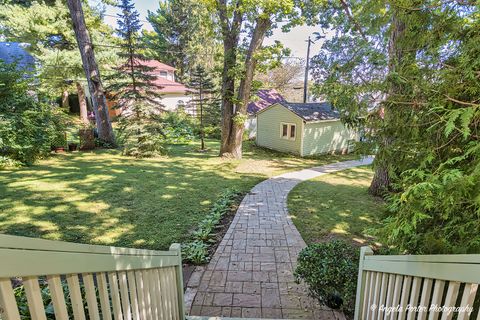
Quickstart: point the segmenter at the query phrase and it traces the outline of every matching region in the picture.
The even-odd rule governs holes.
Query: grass
[[[195,152],[199,147],[198,143],[170,147],[169,156],[149,159],[138,159],[122,156],[119,150],[103,150],[62,154],[58,154],[31,167],[0,171],[0,233],[10,234],[75,242],[156,249],[167,249],[172,242],[183,242],[189,239],[191,233],[223,190],[233,187],[245,193],[259,182],[271,176],[288,171],[353,158],[355,156],[324,156],[312,159],[303,159],[254,147],[250,142],[245,145],[244,160],[224,160],[218,157],[218,141],[207,141],[210,151],[203,153]]]
[[[289,195],[288,202],[288,208],[294,223],[304,239],[308,244],[327,241],[333,238],[342,238],[357,244],[371,243],[373,239],[365,230],[379,225],[378,219],[383,209],[383,202],[370,196],[367,191],[374,174],[370,167],[360,167],[321,176],[311,180],[303,182],[296,186]]]

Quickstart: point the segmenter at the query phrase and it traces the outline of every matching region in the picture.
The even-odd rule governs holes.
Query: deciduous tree
[[[259,58],[258,54],[262,47],[265,36],[276,26],[277,22],[296,13],[294,9],[295,5],[293,1],[287,0],[278,1],[268,0],[260,3],[240,0],[229,1],[225,0],[219,0],[215,3],[222,35],[224,59],[222,75],[222,130],[220,155],[225,157],[242,158],[242,144],[244,125],[246,118],[247,105],[250,98],[255,71]],[[247,35],[244,39],[245,50],[241,56],[240,34],[243,26],[247,31]],[[242,63],[238,60],[243,56]]]

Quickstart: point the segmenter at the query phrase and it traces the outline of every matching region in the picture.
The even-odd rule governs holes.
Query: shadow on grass
[[[311,243],[327,241],[333,238],[343,238],[357,244],[371,243],[374,239],[368,230],[380,226],[379,221],[384,210],[383,203],[368,194],[368,186],[373,174],[367,167],[349,170],[341,171],[312,180],[301,183],[293,189],[288,198],[288,209],[294,223],[307,243]]]
[[[187,239],[191,231],[204,216],[209,207],[224,189],[233,187],[245,192],[262,180],[262,176],[251,174],[232,174],[227,165],[220,162],[205,161],[214,154],[202,154],[188,151],[191,146],[182,146],[185,150],[176,150],[177,154],[168,158],[156,159],[138,159],[123,157],[116,150],[58,155],[36,166],[9,171],[0,172],[0,232],[9,234],[85,243],[103,244],[154,249],[167,249],[172,242],[181,242]]]

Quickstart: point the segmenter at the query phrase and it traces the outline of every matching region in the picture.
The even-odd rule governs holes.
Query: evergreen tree
[[[379,2],[379,1],[352,0],[348,2],[335,3],[325,2],[318,13],[310,8],[309,13],[317,15],[325,28],[341,30],[325,43],[319,55],[313,59],[313,76],[316,81],[316,93],[331,101],[350,125],[364,125],[367,132],[366,152],[377,152],[374,164],[376,171],[371,190],[385,196],[388,206],[388,211],[380,233],[383,242],[404,252],[419,253],[478,252],[480,245],[478,216],[480,212],[479,192],[480,184],[480,145],[478,141],[480,127],[479,88],[479,6],[471,2],[450,1],[442,3],[432,0],[417,1],[409,0]]]
[[[139,13],[135,10],[134,3],[130,0],[122,0],[119,5],[120,10],[117,33],[121,39],[119,55],[124,62],[109,75],[107,79],[111,81],[108,87],[112,97],[117,103],[116,107],[122,109],[122,114],[120,118],[120,124],[121,134],[124,140],[124,154],[140,157],[146,157],[156,155],[162,151],[162,129],[160,115],[163,110],[159,90],[161,86],[155,84],[156,77],[153,67],[148,66],[146,57],[139,52],[138,47],[139,32],[142,26],[139,19]]]
[[[31,53],[39,63],[37,67],[39,84],[37,91],[40,95],[55,99],[62,95],[67,102],[69,93],[79,88],[83,90],[86,81],[81,59],[71,21],[69,10],[64,1],[56,0],[49,1],[7,1],[0,11],[0,33],[9,41],[27,43],[25,49]],[[100,11],[84,4],[83,10],[91,41],[95,44],[106,44],[113,42],[112,29],[102,21]],[[95,56],[100,68],[104,65],[111,65],[116,63],[117,55],[112,47],[99,45],[95,47]],[[83,92],[78,92],[80,97]]]
[[[204,113],[206,108],[218,106],[218,99],[215,98],[215,86],[211,76],[206,70],[203,66],[198,66],[194,68],[191,74],[189,86],[193,91],[194,96],[190,103],[199,111],[198,116],[199,116],[200,126],[201,150],[205,150],[205,144],[204,142],[205,134],[204,127],[205,129]]]
[[[204,3],[194,0],[168,0],[159,2],[159,9],[155,12],[149,12],[147,18],[154,30],[153,32],[144,32],[142,39],[144,45],[147,49],[148,54],[153,56],[168,64],[173,65],[177,70],[177,77],[182,81],[188,78],[190,72],[194,67],[200,63],[209,70],[220,64],[219,59],[216,55],[220,56],[221,46],[215,31],[215,19],[212,13]]]

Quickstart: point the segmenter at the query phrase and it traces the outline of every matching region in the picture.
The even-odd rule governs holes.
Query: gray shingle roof
[[[25,45],[20,43],[14,42],[0,42],[0,60],[3,60],[5,63],[10,64],[16,61],[18,69],[22,69],[33,70],[35,63],[33,56],[24,49]]]
[[[329,102],[313,103],[300,103],[278,102],[282,105],[291,111],[296,114],[304,120],[308,122],[312,121],[335,120],[340,119],[340,115],[338,111],[334,110],[332,106]]]

